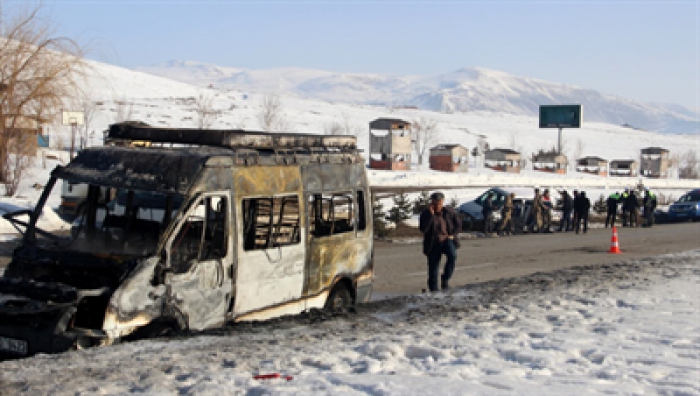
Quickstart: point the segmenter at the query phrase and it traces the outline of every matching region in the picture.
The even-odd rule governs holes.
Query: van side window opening
[[[242,199],[243,225],[243,245],[245,251],[264,249],[301,243],[299,198],[295,195],[279,196]]]
[[[353,194],[349,192],[348,193],[316,194],[309,196],[309,224],[310,234],[314,237],[321,237],[339,234],[354,231],[355,222]]]
[[[358,217],[357,230],[361,231],[366,229],[367,220],[367,216],[365,208],[365,203],[364,192],[358,189],[357,194],[357,207],[358,211],[357,213]]]
[[[215,260],[224,258],[227,253],[227,202],[225,196],[211,196],[203,198],[195,205],[196,209],[187,216],[173,242],[171,249],[171,262],[174,273],[183,273],[188,271],[195,262],[206,260]]]

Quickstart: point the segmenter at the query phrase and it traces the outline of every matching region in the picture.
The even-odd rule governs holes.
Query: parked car
[[[507,194],[515,193],[514,204],[514,211],[512,216],[516,232],[522,232],[531,206],[534,194],[533,189],[527,188],[505,188],[496,187],[487,190],[475,199],[459,205],[458,210],[463,222],[463,229],[467,231],[480,231],[484,229],[484,221],[482,212],[483,204],[490,192],[495,194],[493,201],[494,206],[498,209],[494,211],[494,220],[497,225],[501,220],[501,209],[506,199]]]
[[[667,215],[667,220],[671,222],[678,221],[689,221],[687,220],[698,221],[700,218],[700,188],[689,191],[677,201],[670,206]]]

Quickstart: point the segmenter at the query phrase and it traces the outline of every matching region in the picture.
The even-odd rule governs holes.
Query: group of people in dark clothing
[[[622,210],[622,223],[623,227],[640,227],[640,209],[643,208],[645,222],[645,226],[649,227],[653,226],[654,220],[653,214],[655,210],[657,203],[656,197],[649,189],[645,189],[645,194],[641,204],[634,190],[625,189],[623,193],[616,192],[610,195],[606,200],[607,208],[607,214],[605,222],[605,227],[610,226],[614,228],[619,206]]]
[[[438,192],[431,194],[429,205],[421,214],[419,227],[423,235],[423,252],[428,262],[428,287],[430,291],[445,290],[449,288],[449,281],[454,271],[459,244],[458,235],[462,229],[461,218],[453,208],[444,205],[444,194]],[[558,193],[561,195],[562,215],[557,232],[574,231],[578,234],[582,228],[584,234],[588,229],[588,217],[591,206],[591,202],[584,191],[573,190],[572,196],[565,189]],[[626,190],[622,195],[615,193],[608,198],[608,216],[606,220],[606,227],[610,224],[614,227],[618,204],[623,206],[623,226],[639,226],[639,202],[634,191]],[[553,205],[547,189],[541,194],[537,187],[526,225],[532,233],[537,226],[537,232],[552,232],[551,227]],[[514,234],[514,227],[512,217],[514,208],[513,201],[515,194],[511,193],[506,198],[501,210],[502,218],[498,231],[501,235]],[[490,194],[482,204],[485,223],[485,233],[492,234],[495,227],[492,214],[497,208],[493,201],[494,195]],[[653,213],[656,206],[656,197],[647,188],[643,203],[648,226],[653,225]],[[439,276],[440,263],[442,255],[446,256],[446,261],[442,275]]]
[[[562,214],[559,226],[556,232],[565,232],[574,231],[577,235],[583,228],[583,233],[586,233],[588,229],[588,216],[591,206],[590,200],[586,195],[585,191],[573,190],[573,196],[569,194],[567,190],[558,191],[561,197],[562,209]],[[551,212],[552,208],[551,201],[548,205],[544,199],[545,204],[541,208],[542,213],[546,213],[541,223],[536,220],[540,232],[552,232],[550,222],[544,220],[551,219]],[[535,204],[538,199],[539,189],[535,189]],[[549,196],[549,191],[545,190],[543,195],[548,198]],[[538,214],[536,210],[534,216]]]

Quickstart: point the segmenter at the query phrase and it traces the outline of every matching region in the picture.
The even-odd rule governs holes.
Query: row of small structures
[[[410,132],[411,124],[403,120],[388,118],[380,118],[370,122],[369,137],[370,168],[386,170],[410,170],[413,147],[412,137]],[[649,147],[641,150],[640,162],[628,159],[617,159],[609,162],[603,158],[592,156],[584,157],[576,160],[576,171],[603,176],[609,176],[665,178],[669,176],[669,150],[657,147]],[[430,149],[429,163],[431,169],[448,172],[467,172],[470,150],[459,144],[440,144]],[[522,158],[520,153],[511,149],[495,148],[484,152],[484,166],[493,170],[520,174]],[[566,156],[553,151],[541,151],[533,155],[532,160],[533,170],[562,174],[566,174],[569,162]]]

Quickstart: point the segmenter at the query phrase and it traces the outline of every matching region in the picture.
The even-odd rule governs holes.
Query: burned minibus
[[[128,337],[150,336],[185,330],[198,331],[222,326],[227,322],[264,320],[314,309],[343,310],[370,299],[373,275],[373,236],[370,195],[364,161],[357,148],[355,137],[300,134],[275,134],[229,130],[165,129],[125,123],[110,126],[108,134],[111,142],[147,141],[151,144],[133,148],[128,143],[82,150],[68,165],[55,168],[35,210],[9,214],[4,217],[25,230],[22,241],[0,281],[0,356],[25,356],[41,352],[58,352],[73,348],[109,344]],[[60,182],[88,185],[87,201],[68,231],[52,232],[37,228],[37,221],[53,188]]]

